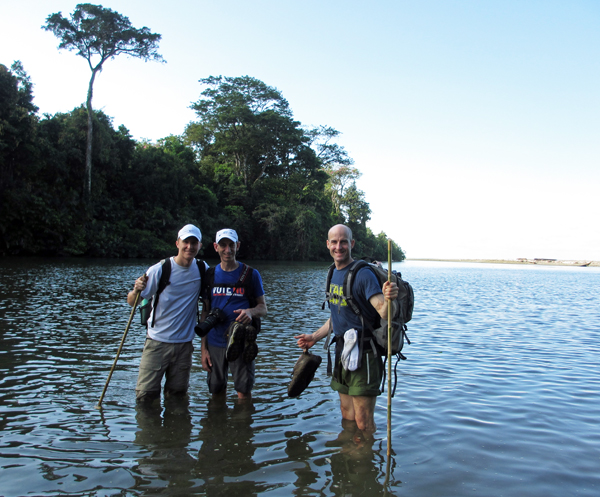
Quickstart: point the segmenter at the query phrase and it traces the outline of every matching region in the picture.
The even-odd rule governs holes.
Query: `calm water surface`
[[[391,469],[386,489],[386,394],[378,399],[376,417],[379,429],[373,445],[356,444],[342,426],[336,394],[329,389],[324,362],[311,386],[297,399],[288,399],[286,390],[292,368],[300,352],[292,338],[296,333],[314,331],[328,316],[321,308],[326,265],[255,263],[263,276],[269,309],[261,337],[253,406],[238,406],[231,391],[226,406],[210,404],[198,344],[189,401],[154,411],[135,411],[134,390],[144,333],[136,317],[100,411],[96,407],[130,314],[124,299],[134,280],[154,261],[42,260],[0,259],[0,496],[50,495],[299,495],[506,496],[600,496],[600,296],[600,269],[424,262],[405,262],[396,266],[415,287],[416,309],[408,330],[412,343],[405,351],[409,359],[398,366],[398,391],[393,401]],[[326,358],[319,344],[314,350]]]

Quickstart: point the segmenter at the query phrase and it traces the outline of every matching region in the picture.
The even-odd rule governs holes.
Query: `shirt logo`
[[[338,305],[344,307],[348,305],[346,300],[342,298],[343,294],[343,287],[332,283],[330,285],[330,292],[331,296],[330,299],[330,303],[334,305]]]
[[[213,287],[212,295],[215,297],[228,297],[232,295],[237,295],[235,296],[243,297],[245,292],[243,287],[234,288],[228,287],[218,287]]]

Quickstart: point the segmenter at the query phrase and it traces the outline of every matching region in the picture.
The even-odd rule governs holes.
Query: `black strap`
[[[397,385],[397,366],[400,360],[406,360],[406,358],[400,351],[396,355],[396,362],[394,366],[394,382],[391,395],[392,399],[394,397]],[[386,377],[386,373],[387,369],[386,366],[387,360],[387,356],[384,356],[383,363],[383,378],[381,383],[381,387],[382,393],[385,389]]]
[[[196,263],[197,263],[200,274],[201,281],[200,282],[200,290],[197,304],[196,308],[197,312],[197,322],[200,322],[200,318],[199,301],[203,298],[202,293],[204,286],[206,275],[207,270],[206,269],[206,265],[205,261],[200,259],[196,259]]]
[[[152,320],[151,327],[154,327],[155,323],[156,311],[160,295],[164,290],[170,283],[171,267],[171,260],[172,259],[168,258],[161,261],[162,265],[161,274],[158,285],[158,288],[152,302],[152,308],[154,312],[152,314]]]

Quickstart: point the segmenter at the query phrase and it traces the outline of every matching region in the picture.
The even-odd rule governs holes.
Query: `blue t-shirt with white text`
[[[239,309],[246,309],[250,307],[250,303],[245,293],[245,289],[241,286],[238,288],[231,288],[238,282],[242,272],[244,265],[240,263],[238,267],[232,271],[224,271],[219,264],[215,267],[214,279],[213,286],[211,290],[211,308],[219,308],[226,314],[227,318],[225,322],[217,325],[212,329],[206,337],[210,346],[221,347],[227,347],[227,330],[229,325],[239,316],[232,311]],[[253,268],[251,285],[255,298],[263,296],[264,292],[261,276],[257,270]]]

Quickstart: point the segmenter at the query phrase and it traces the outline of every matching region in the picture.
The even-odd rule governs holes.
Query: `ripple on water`
[[[254,264],[263,274],[269,310],[261,336],[254,404],[250,410],[236,405],[231,394],[226,406],[211,405],[197,347],[189,404],[147,414],[134,409],[133,392],[145,330],[133,322],[101,411],[95,409],[131,311],[123,299],[135,279],[150,264],[142,261],[0,261],[0,414],[3,496],[23,495],[24,482],[29,494],[212,494],[381,495],[385,478],[387,397],[378,398],[375,418],[379,427],[374,444],[355,444],[351,432],[341,428],[339,403],[325,375],[325,359],[309,389],[296,399],[289,399],[286,391],[293,365],[300,353],[292,336],[317,329],[328,316],[321,308],[326,264]],[[409,359],[397,365],[398,387],[392,406],[393,451],[390,493],[430,496],[467,494],[536,496],[597,495],[600,484],[597,468],[600,455],[598,333],[600,272],[590,268],[570,271],[487,265],[469,266],[403,262],[402,273],[414,286],[418,305],[408,331],[413,344],[404,350]],[[326,359],[321,347],[314,351]]]

